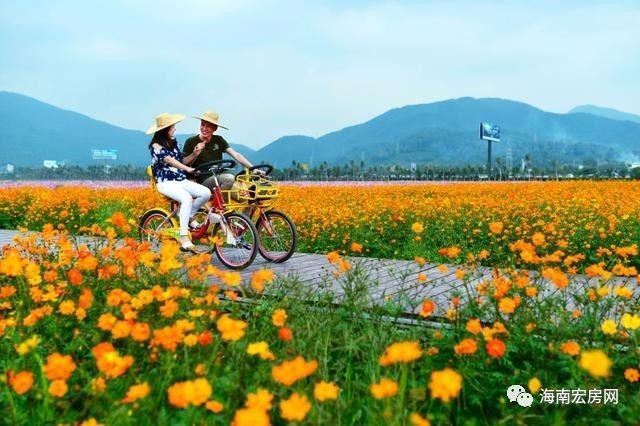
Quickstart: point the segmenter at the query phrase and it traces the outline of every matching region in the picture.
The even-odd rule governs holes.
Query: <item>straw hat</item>
[[[206,121],[224,129],[228,129],[228,128],[219,124],[219,114],[215,112],[211,111],[206,111],[200,116],[195,116],[195,118]]]
[[[171,126],[183,120],[185,116],[181,114],[175,114],[163,113],[158,115],[155,120],[155,124],[149,128],[146,132],[146,134],[151,134],[163,129]]]

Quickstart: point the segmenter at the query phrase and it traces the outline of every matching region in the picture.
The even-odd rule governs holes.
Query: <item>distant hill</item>
[[[413,105],[391,110],[364,123],[333,132],[316,139],[294,136],[280,139],[272,144],[283,144],[283,140],[287,140],[287,150],[280,150],[268,145],[257,152],[257,157],[281,166],[290,166],[292,160],[317,165],[326,160],[329,165],[364,161],[367,165],[400,163],[406,165],[411,162],[454,165],[481,164],[486,161],[486,142],[480,141],[478,135],[479,123],[484,120],[502,126],[502,141],[493,145],[494,158],[506,155],[509,148],[515,165],[526,153],[530,155],[534,162],[542,165],[552,161],[565,162],[584,159],[613,160],[625,158],[640,145],[640,124],[584,114],[557,114],[543,111],[524,103],[494,98],[477,99],[466,97],[427,104]]]
[[[23,95],[9,92],[0,91],[0,128],[4,129],[0,136],[0,145],[2,152],[0,162],[13,164],[19,166],[42,166],[43,160],[54,160],[68,164],[85,166],[98,163],[92,157],[92,149],[108,150],[113,149],[118,151],[118,160],[109,160],[109,164],[123,164],[144,165],[149,163],[149,154],[147,148],[149,137],[144,132],[125,129],[103,122],[75,112],[62,109]],[[232,145],[235,149],[251,157],[254,151],[242,145]],[[180,135],[177,140],[182,144],[186,137]]]
[[[640,144],[640,123],[581,112],[564,114],[546,112],[527,104],[503,99],[465,97],[427,104],[412,105],[390,110],[366,122],[345,128],[317,138],[305,136],[284,136],[256,151],[241,145],[231,145],[255,163],[268,162],[281,168],[291,166],[293,160],[315,166],[325,162],[329,165],[364,162],[367,166],[395,164],[407,165],[411,162],[444,165],[485,164],[487,152],[487,143],[478,139],[479,122],[485,121],[501,125],[502,141],[493,145],[493,158],[506,157],[509,149],[515,166],[524,155],[530,155],[533,165],[546,165],[552,162],[569,163],[575,160],[612,161],[634,158]],[[2,162],[22,166],[41,166],[43,160],[56,160],[84,166],[96,163],[91,158],[91,149],[118,149],[118,159],[110,164],[126,164],[143,165],[149,162],[147,147],[149,137],[140,131],[128,130],[41,102],[29,97],[9,92],[0,92],[0,145],[3,149]],[[188,135],[179,135],[178,140],[182,144]]]
[[[607,108],[591,105],[581,105],[583,106],[578,106],[569,111],[569,114],[578,113],[583,113],[595,115],[612,119],[622,121],[630,121],[640,123],[640,115],[632,114],[609,108]]]

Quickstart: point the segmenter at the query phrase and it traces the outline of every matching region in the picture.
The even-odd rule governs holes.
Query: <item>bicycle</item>
[[[257,217],[255,224],[258,236],[258,251],[265,260],[275,263],[281,263],[287,261],[295,251],[297,240],[297,232],[295,224],[284,212],[274,209],[274,205],[279,196],[279,189],[277,183],[271,178],[270,174],[273,170],[272,165],[262,164],[244,170],[236,174],[236,181],[233,189],[221,192],[226,195],[228,208],[236,210],[244,210],[249,218]],[[256,174],[254,170],[261,170],[264,174]]]
[[[197,253],[215,253],[221,263],[230,268],[238,270],[246,268],[254,261],[258,251],[258,234],[256,228],[251,219],[242,213],[229,208],[225,204],[221,189],[215,174],[234,168],[237,164],[231,160],[221,160],[204,164],[195,169],[194,175],[206,175],[211,174],[215,179],[215,185],[209,202],[210,206],[206,209],[201,209],[193,216],[193,222],[189,224],[189,231]],[[169,210],[159,207],[151,208],[140,217],[138,224],[141,240],[159,245],[163,239],[180,239],[178,213],[180,206],[175,200],[168,199],[170,206]],[[152,186],[157,191],[155,178],[151,166],[146,169]]]

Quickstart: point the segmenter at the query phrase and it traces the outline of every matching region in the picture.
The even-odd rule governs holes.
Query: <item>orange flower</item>
[[[327,259],[330,263],[337,263],[340,259],[341,261],[341,257],[337,251],[331,251],[326,255]]]
[[[118,377],[125,373],[134,363],[134,358],[129,355],[123,357],[119,355],[117,351],[111,351],[103,354],[103,355],[96,359],[97,368],[108,378],[113,378]]]
[[[74,302],[70,300],[66,300],[66,301],[61,302],[58,308],[58,311],[63,315],[70,315],[74,314],[75,310],[75,306]]]
[[[218,330],[221,334],[222,339],[226,341],[236,341],[243,337],[245,333],[244,329],[246,328],[247,324],[243,321],[231,319],[228,314],[225,314],[217,321],[216,326]]]
[[[274,353],[270,352],[269,348],[268,343],[264,341],[254,343],[250,343],[247,348],[247,354],[252,355],[258,355],[261,359],[266,360],[274,360],[275,358]]]
[[[90,308],[93,302],[93,294],[90,288],[84,288],[79,298],[78,303],[79,308],[85,309],[85,310]]]
[[[210,345],[213,341],[213,336],[211,332],[207,330],[204,330],[198,337],[198,343],[203,346]]]
[[[240,285],[242,281],[242,277],[239,272],[231,271],[224,271],[226,272],[222,272],[221,277],[222,281],[227,285],[232,287]]]
[[[533,234],[532,239],[532,243],[536,246],[541,246],[545,244],[546,240],[545,235],[539,232],[537,232]]]
[[[542,276],[552,281],[552,282],[557,288],[561,289],[567,286],[569,283],[568,277],[560,270],[557,268],[543,268],[542,272]]]
[[[113,225],[119,228],[120,228],[124,227],[127,223],[126,216],[121,212],[116,212],[111,216],[110,221]]]
[[[76,369],[76,365],[71,356],[58,353],[53,353],[47,357],[47,362],[44,368],[45,376],[50,380],[55,380],[59,379],[65,381],[69,378]]]
[[[389,379],[383,378],[377,383],[372,384],[370,388],[371,393],[375,399],[381,399],[395,396],[398,391],[398,384],[394,381]]]
[[[212,400],[205,402],[205,408],[210,411],[214,413],[219,413],[223,411],[224,409],[224,405],[218,401]]]
[[[150,336],[151,332],[150,326],[146,323],[139,322],[134,324],[131,329],[130,333],[133,340],[138,342],[142,342],[148,340]]]
[[[505,343],[501,340],[496,338],[493,338],[486,343],[485,347],[488,355],[494,358],[499,358],[503,356],[506,351],[506,347]]]
[[[436,306],[434,302],[430,300],[427,299],[422,302],[421,310],[419,314],[422,317],[426,317],[432,314],[435,310]]]
[[[472,319],[467,322],[466,326],[466,330],[475,335],[476,335],[482,331],[482,327],[481,323],[479,319]]]
[[[632,383],[638,382],[640,379],[640,373],[637,369],[633,368],[627,368],[624,372],[624,376],[626,380]]]
[[[430,381],[428,386],[431,392],[431,397],[440,399],[441,401],[446,403],[453,399],[458,397],[462,387],[462,376],[454,370],[447,368],[443,370],[432,372]]]
[[[251,278],[251,282],[250,284],[252,289],[257,292],[262,292],[264,289],[264,285],[274,280],[275,276],[274,272],[269,269],[260,269],[252,274]]]
[[[489,227],[490,231],[495,234],[499,234],[502,233],[503,229],[503,223],[501,222],[494,222],[489,225]]]
[[[283,327],[287,318],[287,314],[285,310],[283,309],[276,309],[272,315],[272,324],[276,326],[277,327]]]
[[[387,366],[398,363],[408,363],[421,358],[422,352],[418,341],[406,341],[404,342],[397,342],[392,344],[387,347],[384,354],[380,357],[379,362],[381,366]]]
[[[245,405],[248,408],[254,408],[267,411],[271,409],[272,407],[273,394],[271,394],[268,390],[260,388],[254,393],[249,393],[246,400]]]
[[[424,231],[424,227],[422,223],[420,222],[416,222],[412,224],[411,229],[414,233],[419,234],[423,232]]]
[[[199,378],[192,381],[178,382],[173,384],[167,391],[170,404],[178,408],[185,408],[189,405],[199,406],[205,403],[211,395],[212,389],[207,380],[203,378]]]
[[[131,403],[143,398],[147,396],[150,392],[150,388],[147,382],[131,386],[127,392],[126,396],[122,401],[122,403]]]
[[[233,421],[231,426],[270,426],[270,421],[269,416],[266,411],[258,408],[246,408],[242,409],[239,409],[235,412]]]
[[[338,397],[339,388],[336,384],[328,382],[322,381],[315,384],[314,389],[314,397],[317,401],[322,402],[329,400],[336,400]]]
[[[132,328],[132,325],[127,321],[122,321],[118,320],[114,325],[111,331],[113,338],[116,339],[125,338],[129,336]]]
[[[286,342],[292,340],[293,336],[293,333],[291,329],[287,327],[282,327],[278,329],[278,338],[281,340]]]
[[[64,396],[67,392],[68,388],[67,384],[65,380],[53,380],[49,387],[48,391],[52,396],[60,398]]]
[[[97,359],[99,358],[106,353],[111,352],[115,352],[115,348],[113,346],[110,342],[102,342],[92,347],[92,352],[95,358]]]
[[[431,426],[431,424],[429,420],[424,418],[417,413],[412,413],[409,419],[412,425],[417,426]]]
[[[177,302],[173,300],[167,300],[160,308],[160,312],[164,317],[169,318],[173,317],[178,310],[179,306]]]
[[[350,248],[351,251],[354,252],[358,253],[362,253],[363,248],[362,244],[356,243],[357,242],[352,242]]]
[[[454,346],[454,350],[456,354],[461,355],[469,355],[474,354],[477,350],[477,344],[475,339],[469,338],[465,338],[456,345]]]
[[[33,384],[34,380],[33,374],[28,371],[22,371],[14,375],[10,370],[8,373],[8,380],[9,384],[12,388],[18,395],[22,395],[28,392],[31,388]]]
[[[285,361],[278,365],[272,368],[272,376],[274,380],[286,386],[290,386],[299,380],[300,380],[309,376],[315,372],[318,366],[318,362],[316,360],[306,361],[303,357],[299,356],[290,361]]]
[[[499,310],[504,313],[507,314],[513,314],[517,306],[516,302],[511,298],[509,297],[505,297],[500,300],[499,305]]]
[[[283,400],[279,403],[281,416],[284,420],[292,421],[300,421],[304,420],[311,408],[311,405],[306,396],[294,392],[289,399]]]
[[[577,356],[580,352],[580,348],[579,344],[574,341],[568,341],[563,343],[562,343],[560,347],[561,351],[565,354],[573,356]]]
[[[586,370],[593,378],[601,378],[608,377],[610,373],[610,369],[613,363],[606,354],[606,353],[599,349],[590,350],[584,351],[580,354],[579,365],[582,369]]]

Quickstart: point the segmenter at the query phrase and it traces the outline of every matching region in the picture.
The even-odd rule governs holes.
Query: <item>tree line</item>
[[[306,181],[331,181],[420,180],[428,180],[432,181],[449,180],[471,181],[476,180],[517,180],[540,179],[548,180],[563,179],[592,179],[629,178],[640,179],[640,167],[630,169],[623,163],[589,163],[576,165],[553,163],[546,166],[537,166],[507,167],[503,160],[497,159],[490,172],[485,164],[470,164],[463,166],[453,166],[422,164],[415,164],[414,167],[399,164],[383,165],[366,165],[364,161],[353,161],[340,165],[331,165],[325,162],[312,166],[293,160],[290,166],[274,169],[273,175],[277,180]],[[54,168],[17,167],[13,172],[0,174],[1,180],[125,180],[138,181],[147,179],[146,166],[122,165],[107,166],[99,165],[92,165],[85,168],[78,166],[65,166]]]

